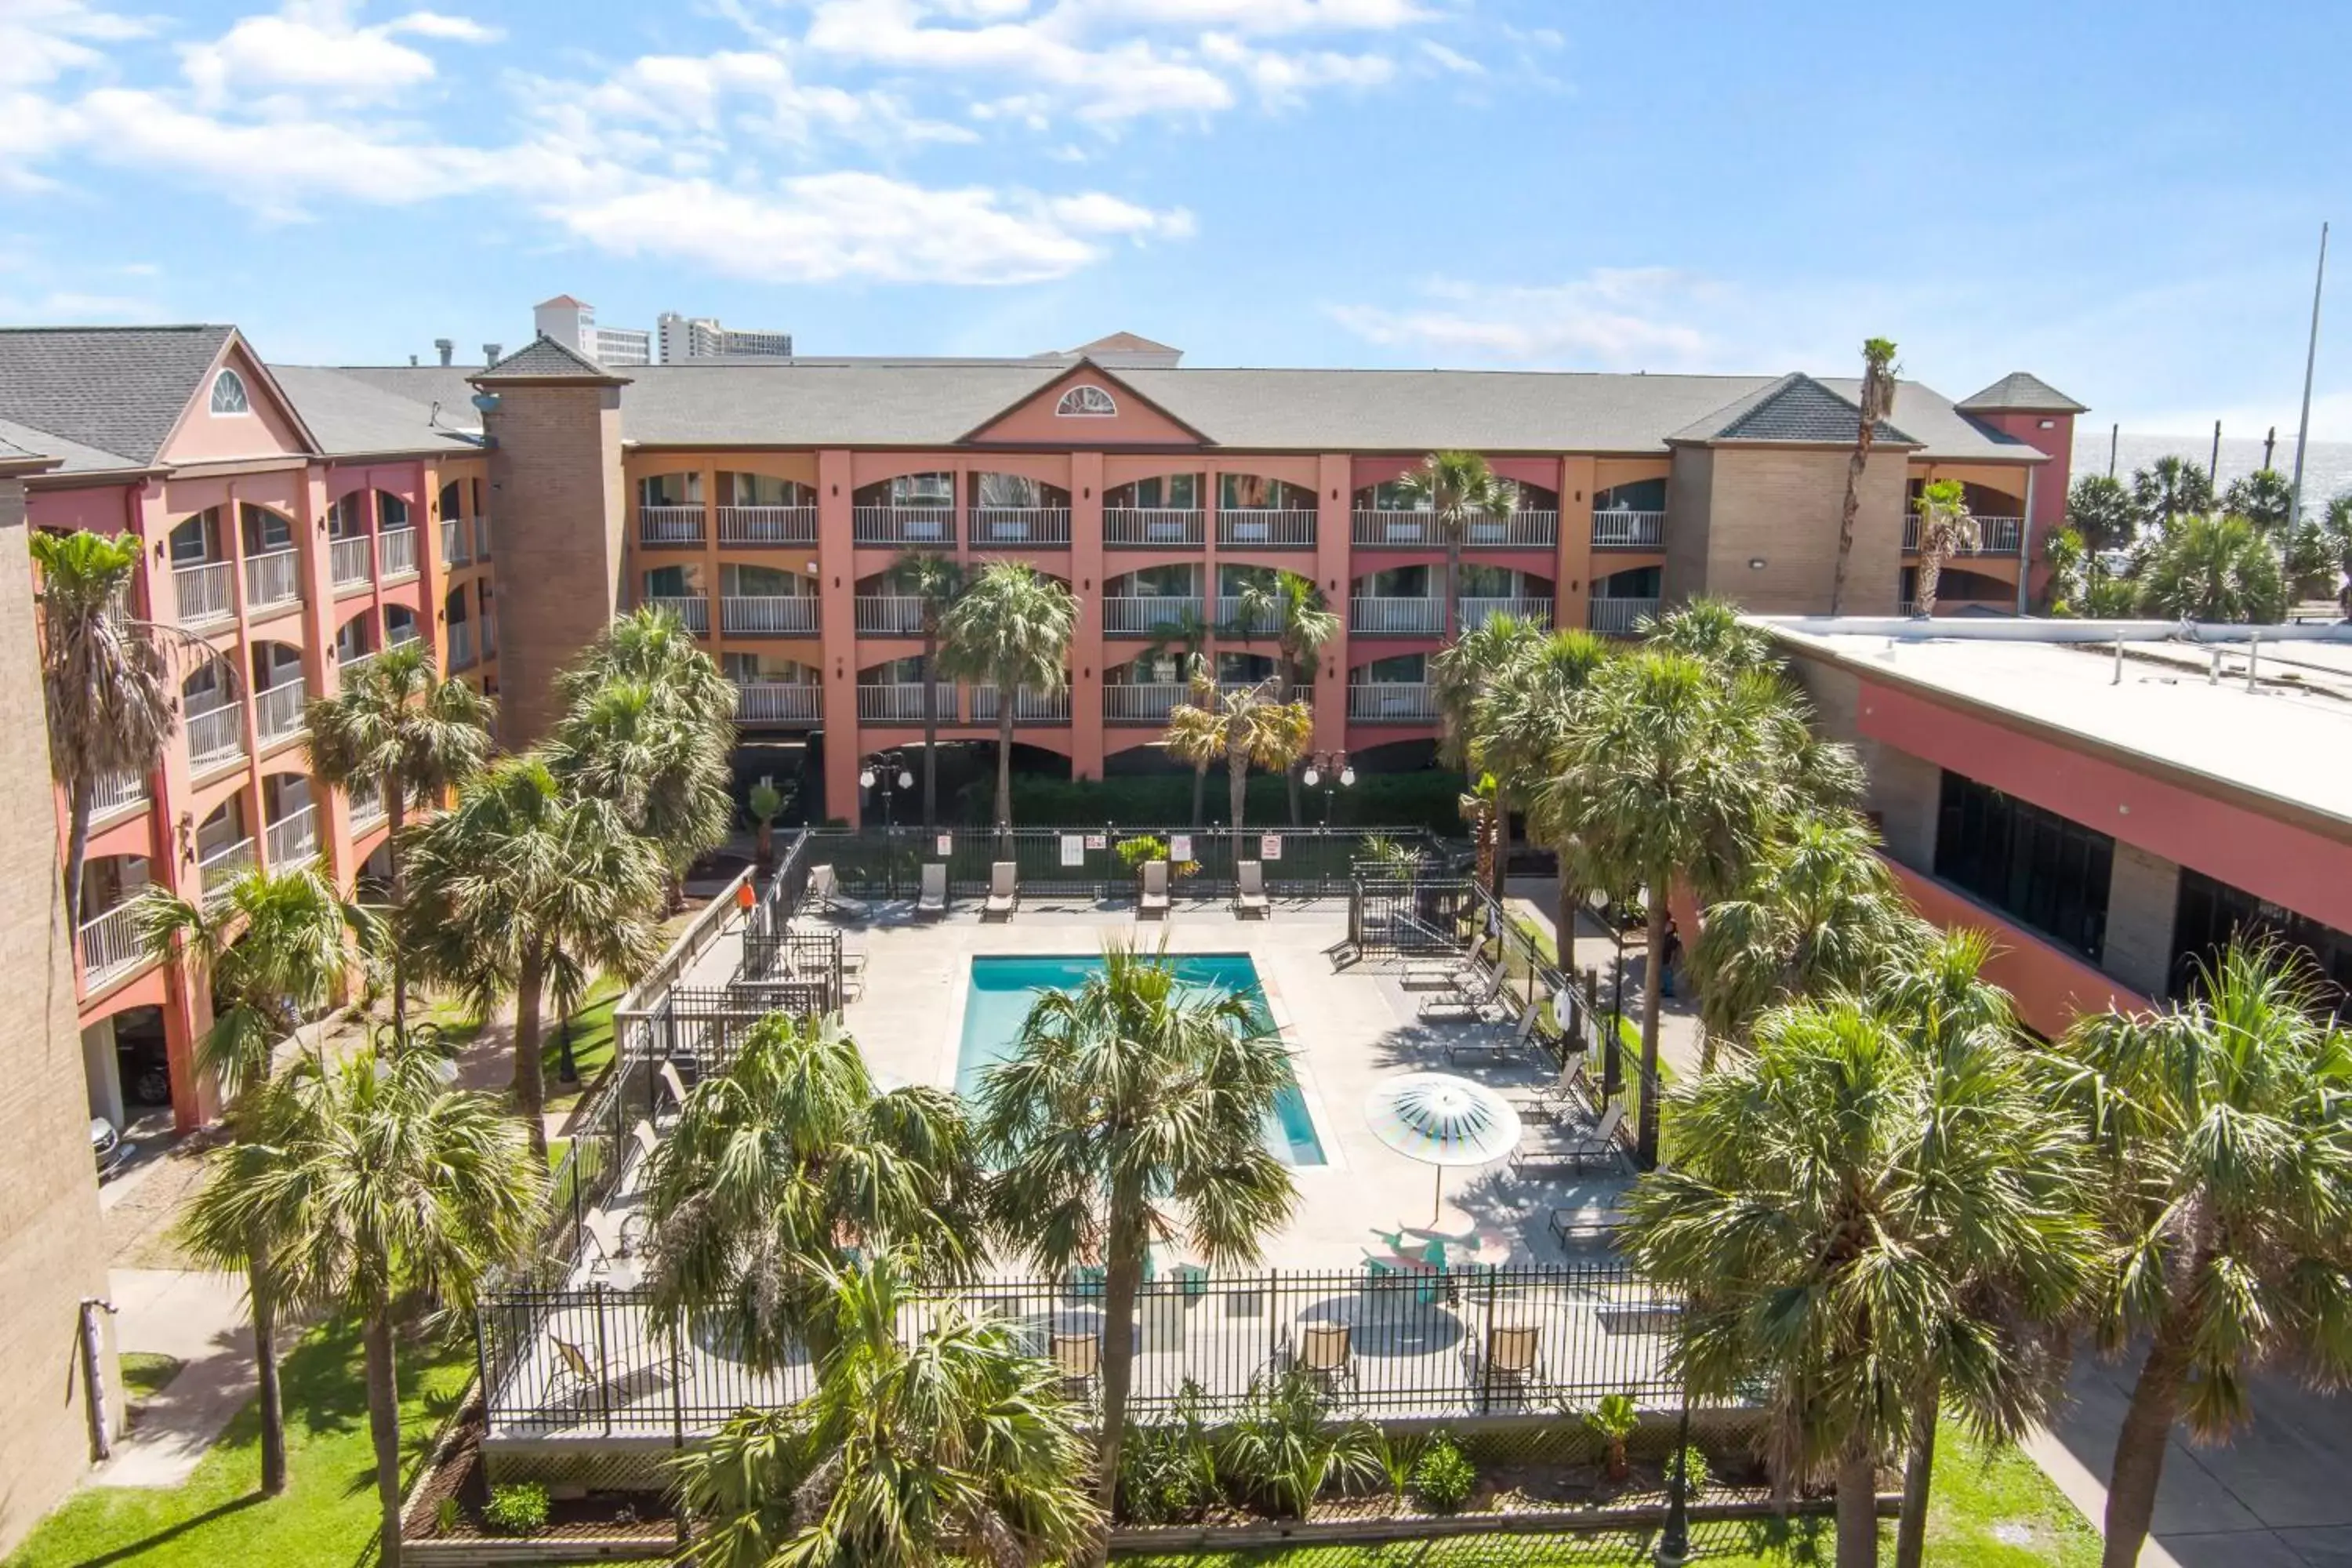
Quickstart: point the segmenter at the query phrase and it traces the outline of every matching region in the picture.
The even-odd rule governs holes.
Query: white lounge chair
[[[1000,918],[1010,919],[1014,910],[1018,898],[1015,863],[1011,861],[997,861],[992,864],[990,889],[983,909],[983,918]]]
[[[943,862],[930,861],[922,865],[919,892],[916,913],[924,916],[944,916],[948,907],[947,865]]]
[[[1482,1019],[1496,1004],[1505,976],[1500,965],[1486,970],[1475,984],[1464,984],[1458,978],[1453,990],[1425,996],[1418,1007],[1418,1017],[1423,1021],[1460,1021]]]
[[[1143,862],[1139,918],[1161,919],[1168,915],[1171,906],[1168,878],[1170,863],[1162,858]]]
[[[1237,865],[1236,912],[1242,918],[1265,919],[1270,907],[1265,889],[1263,862],[1258,860],[1243,860]]]
[[[1622,1103],[1612,1102],[1598,1123],[1587,1129],[1566,1130],[1557,1137],[1538,1133],[1523,1139],[1510,1157],[1514,1170],[1569,1169],[1580,1171],[1622,1162],[1623,1151],[1615,1135],[1625,1113]]]
[[[1521,1056],[1533,1034],[1540,1008],[1539,1005],[1530,1005],[1522,1013],[1517,1025],[1508,1036],[1480,1035],[1446,1039],[1445,1050],[1449,1062],[1469,1056],[1494,1061],[1508,1061]]]
[[[657,1076],[661,1086],[667,1093],[674,1106],[681,1110],[687,1100],[687,1090],[674,1062],[665,1058],[658,1064]]]
[[[1591,1120],[1591,1106],[1595,1099],[1586,1069],[1587,1053],[1579,1051],[1566,1054],[1556,1077],[1538,1086],[1505,1089],[1504,1096],[1522,1116],[1584,1124]]]

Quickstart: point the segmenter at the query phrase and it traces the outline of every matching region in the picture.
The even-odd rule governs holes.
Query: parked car
[[[137,1152],[138,1144],[122,1138],[110,1121],[102,1117],[90,1119],[89,1129],[91,1148],[99,1177],[102,1180],[112,1174]]]

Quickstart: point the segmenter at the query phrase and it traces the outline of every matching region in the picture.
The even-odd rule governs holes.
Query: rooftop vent
[[[454,350],[454,340],[444,337],[434,339],[434,346],[437,353],[439,365],[446,367],[450,366],[453,363]]]
[[[485,342],[483,346],[486,365],[495,364],[501,356],[502,344],[495,342]]]

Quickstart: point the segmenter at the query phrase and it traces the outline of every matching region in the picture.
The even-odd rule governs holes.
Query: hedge
[[[1190,775],[1130,776],[1076,781],[1015,773],[1012,778],[1013,819],[1024,826],[1092,826],[1107,822],[1133,826],[1181,826],[1191,823],[1192,781]],[[1330,800],[1331,826],[1424,827],[1443,837],[1459,837],[1466,832],[1457,805],[1465,784],[1459,773],[1432,770],[1403,773],[1360,773],[1354,785],[1334,791]],[[1267,827],[1288,826],[1291,821],[1285,782],[1279,775],[1253,774],[1245,796],[1245,825]],[[992,820],[994,785],[992,780],[976,780],[959,794],[955,809],[963,823],[985,826]],[[1226,826],[1229,785],[1223,770],[1212,770],[1204,795],[1204,827]],[[1321,826],[1325,805],[1322,790],[1301,787],[1302,826]]]

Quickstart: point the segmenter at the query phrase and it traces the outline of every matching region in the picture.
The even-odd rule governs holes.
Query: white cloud
[[[415,36],[476,44],[494,43],[504,37],[503,30],[468,18],[427,11],[409,13],[387,25],[384,30],[389,33],[409,33]]]
[[[217,39],[181,47],[183,68],[201,104],[217,108],[239,100],[288,92],[328,93],[354,102],[385,102],[434,78],[437,71],[432,57],[394,39],[401,32],[447,42],[487,43],[501,36],[497,30],[463,17],[422,10],[374,26],[358,26],[340,0],[289,0],[278,13],[242,17]]]
[[[96,10],[80,0],[7,0],[0,5],[0,87],[47,83],[72,71],[90,69],[102,65],[105,57],[97,46],[123,43],[145,35],[147,25],[128,17]]]
[[[1423,285],[1424,303],[1404,308],[1341,303],[1326,307],[1332,319],[1370,342],[1390,347],[1424,349],[1447,361],[1617,369],[1692,370],[1717,368],[1724,345],[1703,325],[1719,291],[1702,280],[1664,268],[1601,268],[1559,284],[1503,287],[1439,278]]]

